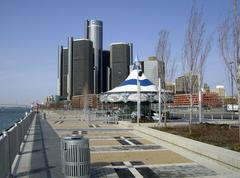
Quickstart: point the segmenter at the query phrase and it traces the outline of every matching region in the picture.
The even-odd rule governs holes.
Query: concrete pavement
[[[65,112],[63,118],[61,112],[49,111],[47,114],[47,120],[43,120],[38,117],[35,118],[24,144],[21,155],[15,160],[16,164],[13,172],[15,177],[34,177],[38,178],[47,177],[60,178],[64,176],[61,172],[60,147],[60,137],[66,135],[71,135],[73,131],[87,130],[85,137],[89,138],[90,142],[91,156],[91,177],[95,178],[112,177],[120,178],[137,177],[151,178],[158,177],[240,177],[239,172],[215,163],[215,162],[183,149],[157,139],[154,139],[130,128],[122,128],[115,124],[104,124],[100,118],[91,119],[91,123],[84,121],[84,115],[80,112],[73,111]]]

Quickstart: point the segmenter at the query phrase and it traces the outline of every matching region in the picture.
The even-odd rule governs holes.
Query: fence
[[[238,114],[232,113],[212,113],[208,112],[206,113],[202,113],[202,119],[205,120],[238,120]],[[170,114],[170,118],[173,119],[189,119],[189,113],[187,112],[183,113],[179,113],[173,112],[171,113]],[[198,120],[199,118],[199,113],[195,113],[197,112],[193,113],[192,118],[194,120]]]
[[[2,178],[11,177],[11,168],[16,155],[20,153],[20,150],[21,144],[24,140],[24,138],[29,128],[34,116],[34,112],[32,112],[26,116],[22,119],[21,119],[13,125],[8,129],[4,131],[0,137],[0,177]]]

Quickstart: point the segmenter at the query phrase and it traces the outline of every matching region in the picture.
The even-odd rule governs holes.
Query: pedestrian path
[[[58,136],[54,131],[47,121],[40,119],[40,115],[36,115],[33,121],[25,141],[20,155],[16,158],[13,173],[14,177],[19,178],[29,177],[32,178],[63,178],[63,174],[61,173],[61,169],[60,148],[60,140]]]

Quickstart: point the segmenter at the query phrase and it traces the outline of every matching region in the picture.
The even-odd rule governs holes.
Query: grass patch
[[[153,127],[151,128],[155,129],[173,134],[181,136],[195,140],[214,145],[240,152],[239,132],[237,127],[229,127],[231,126],[224,124],[220,125],[214,124],[203,123],[199,124],[192,124],[192,134],[189,134],[189,132],[188,125],[183,126],[169,127],[165,128]]]

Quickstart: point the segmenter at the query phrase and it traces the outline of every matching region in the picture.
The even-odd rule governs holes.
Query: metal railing
[[[24,138],[30,126],[35,114],[36,113],[32,112],[26,116],[22,119],[21,119],[9,128],[3,132],[0,136],[0,176],[1,178],[12,177],[11,172],[13,162],[17,154],[21,153],[20,152],[21,143],[24,141]]]
[[[238,116],[237,114],[227,113],[223,113],[219,112],[219,113],[204,112],[203,111],[202,116],[203,121],[210,120],[236,120],[234,121],[238,120]],[[188,112],[182,113],[173,112],[171,113],[170,114],[170,119],[189,119],[189,114]],[[198,121],[199,117],[199,114],[197,113],[193,113],[192,118],[193,119],[197,121]]]

